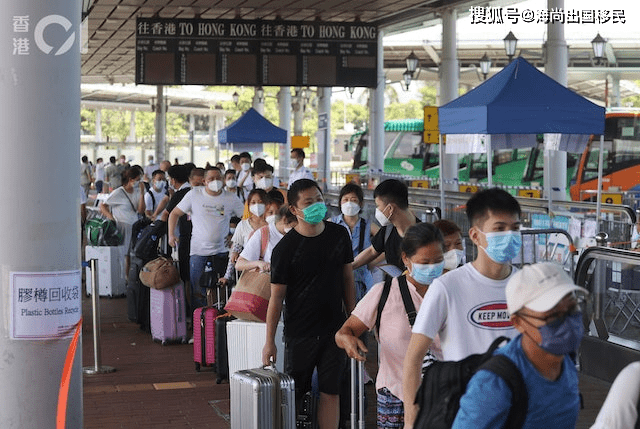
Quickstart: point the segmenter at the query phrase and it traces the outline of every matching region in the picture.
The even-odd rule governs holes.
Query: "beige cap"
[[[544,262],[525,266],[510,278],[506,287],[506,297],[508,310],[512,315],[524,307],[534,311],[543,313],[552,309],[569,293],[579,291],[589,294],[587,290],[575,284],[560,265],[549,262]]]

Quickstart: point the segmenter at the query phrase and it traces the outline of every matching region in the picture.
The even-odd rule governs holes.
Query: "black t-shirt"
[[[394,265],[402,270],[406,269],[401,257],[401,243],[403,238],[398,233],[396,227],[391,224],[380,228],[378,232],[371,241],[373,248],[379,253],[385,253],[385,258],[388,264]],[[387,228],[392,228],[388,238],[385,240],[387,232]],[[422,221],[420,219],[416,218],[416,224]]]
[[[344,287],[343,269],[345,264],[353,262],[351,237],[344,226],[325,221],[325,230],[317,237],[306,237],[293,230],[287,233],[273,250],[271,261],[271,282],[287,286],[285,299],[286,303],[284,312],[285,336],[291,338],[312,337],[336,333],[347,318],[343,309]]]
[[[190,220],[188,220],[188,216],[189,215],[185,214],[178,219],[179,235],[181,237],[190,237],[192,230],[192,225]],[[179,190],[175,192],[173,196],[170,200],[165,209],[170,213],[178,204],[183,198],[192,188],[188,187]]]

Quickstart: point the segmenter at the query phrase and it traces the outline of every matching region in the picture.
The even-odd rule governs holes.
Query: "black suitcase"
[[[127,299],[127,304],[128,320],[139,324],[141,329],[150,333],[150,288],[145,286],[140,282],[139,275],[140,271],[144,265],[144,261],[137,257],[131,256],[128,277],[126,293]]]
[[[225,380],[229,380],[229,371],[228,354],[227,335],[226,324],[231,320],[236,318],[228,314],[228,317],[218,317],[215,321],[215,354],[216,376],[217,374],[216,383],[219,384]]]

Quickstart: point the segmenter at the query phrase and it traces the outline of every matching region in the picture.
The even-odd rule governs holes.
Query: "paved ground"
[[[216,384],[214,372],[206,369],[199,373],[194,370],[192,345],[171,345],[163,346],[152,341],[150,335],[139,330],[136,324],[126,321],[126,298],[101,298],[102,361],[104,365],[114,366],[118,371],[110,374],[84,375],[84,428],[91,429],[131,428],[229,428],[229,386],[227,382]],[[581,376],[580,387],[584,397],[585,407],[581,414],[577,428],[588,428],[593,421],[610,385],[587,376]],[[90,299],[85,298],[83,304],[85,321],[83,331],[83,361],[85,366],[93,365],[92,326]],[[375,402],[370,401],[366,421],[366,428],[375,428]],[[375,373],[375,355],[369,359],[368,370]],[[368,398],[374,398],[373,388],[370,384],[367,388]]]

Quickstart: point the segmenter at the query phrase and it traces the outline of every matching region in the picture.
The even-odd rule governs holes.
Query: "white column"
[[[70,344],[70,336],[57,334],[55,327],[60,327],[61,316],[51,315],[52,310],[65,312],[65,307],[79,312],[67,321],[74,324],[81,317],[81,306],[80,187],[80,85],[81,81],[79,40],[80,28],[80,2],[64,0],[8,0],[0,3],[0,14],[6,19],[0,30],[6,48],[2,50],[2,78],[0,82],[0,135],[3,142],[3,167],[0,171],[0,180],[5,184],[16,183],[16,178],[24,177],[25,160],[33,172],[46,173],[46,179],[32,175],[20,181],[20,192],[11,186],[3,186],[0,191],[4,209],[0,211],[0,224],[4,225],[0,250],[0,355],[0,425],[4,428],[56,428],[58,396],[66,354]],[[66,428],[83,428],[82,363],[82,342],[80,337],[73,361],[66,412]],[[25,32],[13,32],[17,17],[25,17],[27,22]],[[55,192],[43,192],[43,185],[56,183]],[[25,336],[29,332],[46,336],[45,340]],[[23,310],[39,311],[27,317]],[[15,44],[16,39],[25,39],[26,43]],[[40,300],[34,300],[36,289]],[[30,299],[24,294],[30,291]]]
[[[611,107],[621,107],[620,84],[620,76],[616,74],[609,74],[609,80],[611,83],[611,88],[612,96]]]
[[[563,86],[567,86],[567,77],[568,49],[564,34],[564,24],[558,23],[549,23],[547,27],[548,39],[546,43],[547,55],[547,60],[545,64],[545,73]],[[549,151],[548,156],[545,156],[544,173],[544,191],[547,198],[551,197],[554,200],[567,200],[567,194],[566,188],[567,178],[567,157],[566,152],[560,151]],[[564,0],[548,0],[548,11],[557,8],[564,10]]]
[[[220,149],[217,143],[217,138],[216,133],[217,129],[215,119],[215,115],[212,113],[209,114],[208,128],[208,132],[209,148],[215,148],[214,151],[215,163],[220,162]],[[215,141],[215,146],[213,145]]]
[[[101,142],[103,141],[102,130],[102,123],[101,119],[102,115],[102,109],[100,108],[96,108],[95,127],[95,138],[96,142]]]
[[[331,100],[332,88],[328,87],[323,88],[318,88],[318,115],[326,115],[326,127],[318,131],[318,165],[319,169],[318,174],[318,181],[323,184],[324,189],[331,184],[331,169],[330,165],[331,161],[331,153],[332,153],[330,140],[331,132]]]
[[[157,85],[157,91],[155,111],[156,111],[156,131],[155,154],[155,161],[160,162],[167,159],[168,152],[166,146],[166,101],[164,95],[163,85]]]
[[[303,131],[303,125],[304,105],[305,101],[301,94],[301,89],[298,87],[292,101],[293,105],[292,107],[293,111],[293,124],[294,128],[293,131],[293,135],[298,136],[302,135]]]
[[[371,103],[370,104],[370,139],[368,143],[369,159],[369,168],[378,171],[383,171],[384,167],[385,140],[384,137],[384,104],[385,78],[383,64],[384,60],[383,41],[384,32],[379,30],[378,37],[377,79],[377,87],[370,90]]]
[[[289,176],[289,163],[291,147],[291,96],[290,87],[286,86],[287,87],[281,87],[278,93],[279,117],[279,127],[287,131],[287,137],[285,145],[279,145],[279,159],[278,178],[286,182]]]
[[[135,142],[137,141],[136,130],[136,110],[131,110],[130,113],[130,126],[129,141],[131,142]],[[144,158],[143,161],[144,163]]]
[[[195,164],[195,114],[191,113],[189,116],[190,126],[189,124],[190,138],[190,152],[191,162]]]
[[[457,42],[456,29],[457,13],[455,9],[450,9],[442,11],[442,61],[439,69],[440,81],[440,105],[443,105],[459,97],[458,89],[459,85],[459,64],[457,57],[456,40]],[[457,191],[458,189],[456,185],[453,181],[457,179],[459,166],[457,154],[445,154],[441,160],[442,178],[444,181],[443,189],[447,191]]]

